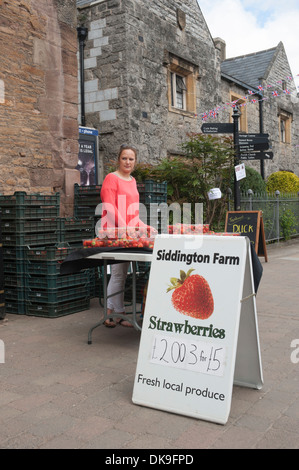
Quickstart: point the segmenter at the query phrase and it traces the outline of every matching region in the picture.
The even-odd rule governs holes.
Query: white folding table
[[[92,259],[103,260],[104,274],[103,290],[104,310],[104,318],[90,329],[88,335],[88,344],[92,344],[92,338],[91,340],[93,330],[104,323],[108,319],[107,310],[107,302],[108,298],[107,293],[107,266],[115,261],[120,262],[131,262],[133,270],[132,271],[132,318],[122,314],[115,312],[108,317],[113,319],[114,317],[121,318],[131,323],[135,329],[141,331],[141,326],[137,323],[136,312],[136,262],[152,262],[152,253],[133,253],[124,251],[122,252],[105,252],[92,255],[87,258]],[[112,295],[118,294],[116,293]]]

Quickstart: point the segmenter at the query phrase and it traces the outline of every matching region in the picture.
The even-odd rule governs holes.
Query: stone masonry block
[[[90,25],[90,30],[97,30],[106,26],[106,20],[104,17],[103,19],[99,19],[91,22]]]
[[[100,121],[104,121],[115,120],[116,118],[116,110],[106,110],[108,111],[104,111],[100,112]]]
[[[103,34],[103,31],[101,30],[92,30],[94,31],[89,31],[88,36],[88,40],[95,40],[101,38],[102,38]]]

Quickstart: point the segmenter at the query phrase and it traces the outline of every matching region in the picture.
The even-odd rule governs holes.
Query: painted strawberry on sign
[[[211,316],[214,310],[214,302],[212,293],[209,285],[207,281],[203,276],[196,274],[191,274],[195,269],[189,269],[186,274],[183,270],[180,270],[180,278],[170,278],[171,285],[168,288],[166,292],[173,290],[172,297],[172,304],[177,311],[185,315],[195,318],[202,319],[206,319]]]

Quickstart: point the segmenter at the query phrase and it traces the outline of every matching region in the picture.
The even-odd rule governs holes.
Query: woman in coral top
[[[148,227],[139,218],[139,195],[135,178],[131,175],[137,161],[137,151],[134,147],[127,145],[121,145],[118,157],[118,167],[116,171],[108,174],[104,179],[101,191],[101,198],[103,211],[102,216],[102,229],[133,226]],[[122,263],[111,265],[111,275],[107,290],[107,297],[116,292],[120,292],[112,297],[108,297],[107,308],[107,314],[110,315],[114,312],[116,313],[125,314],[123,289],[125,284],[129,262]],[[104,322],[105,326],[112,328],[116,326],[117,323],[123,326],[132,327],[131,323],[123,319],[116,320],[116,323],[110,318]],[[154,233],[156,229],[151,228]]]

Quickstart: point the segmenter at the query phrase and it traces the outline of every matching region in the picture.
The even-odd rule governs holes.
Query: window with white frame
[[[168,94],[169,110],[176,113],[184,114],[190,116],[196,116],[196,87],[198,77],[199,79],[198,71],[198,67],[183,59],[175,56],[169,53],[166,53],[165,65],[167,65],[168,71],[167,75],[168,79]]]
[[[186,91],[187,93],[186,81],[185,77],[173,72],[170,73],[171,79],[171,105],[175,108],[181,109],[182,110],[186,110]]]

